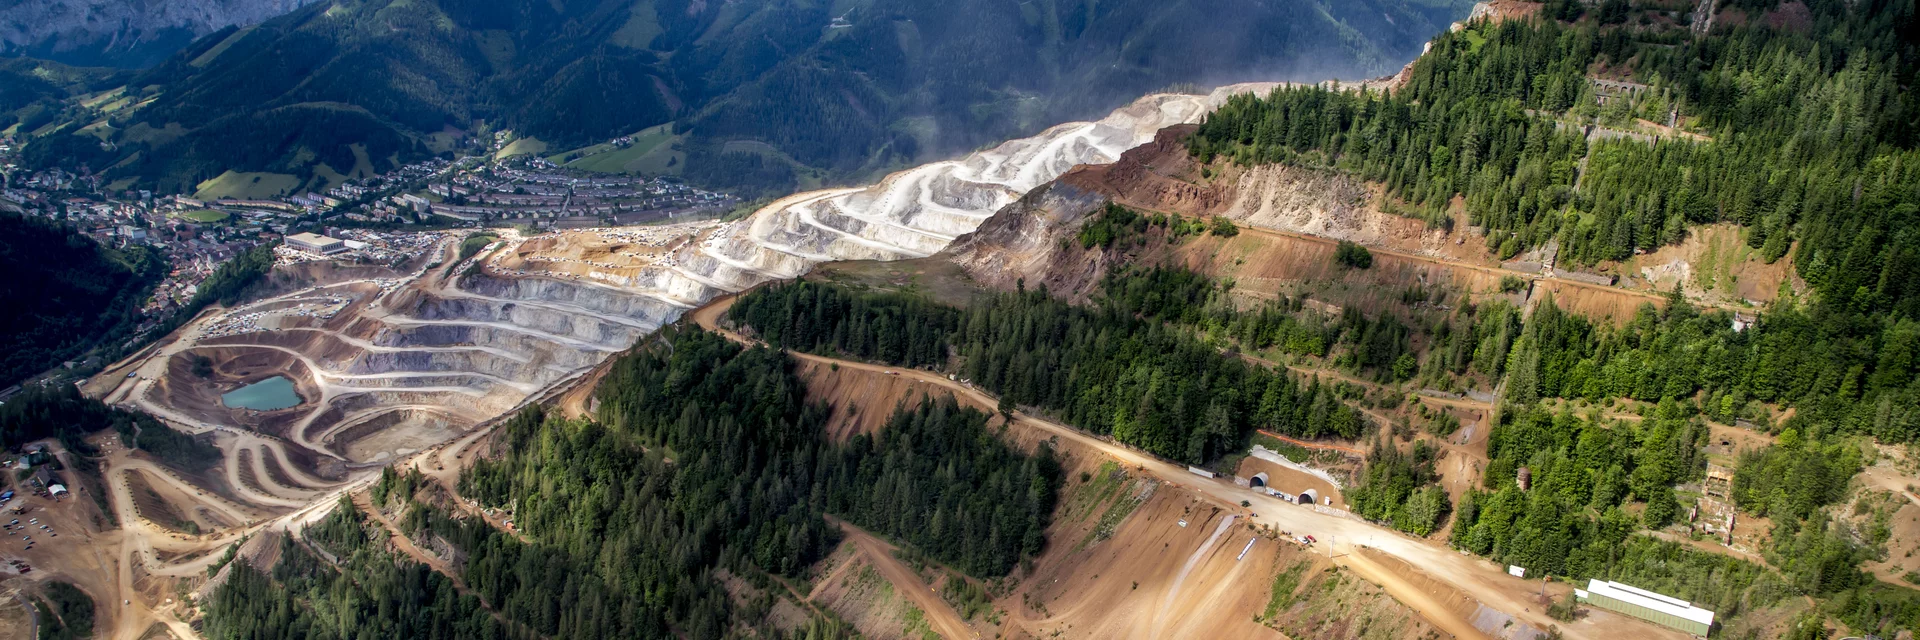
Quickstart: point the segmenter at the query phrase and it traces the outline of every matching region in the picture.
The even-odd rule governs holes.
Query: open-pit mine
[[[904,259],[933,255],[1027,192],[1079,165],[1111,162],[1168,126],[1196,122],[1233,93],[1270,90],[1275,84],[1225,87],[1208,95],[1155,94],[1136,101],[1097,121],[1065,124],[961,158],[894,173],[875,185],[793,194],[737,221],[551,232],[527,236],[508,229],[484,249],[461,256],[462,232],[415,240],[421,249],[411,259],[382,267],[348,266],[283,247],[276,275],[299,274],[266,297],[204,313],[147,350],[109,368],[85,387],[106,402],[148,412],[189,433],[206,434],[223,452],[218,469],[184,479],[122,452],[109,458],[104,470],[126,527],[113,567],[95,566],[112,600],[129,599],[141,576],[192,573],[216,560],[213,551],[262,528],[282,530],[313,519],[393,462],[424,456],[449,474],[489,421],[570,389],[611,356],[712,298],[769,281],[795,277],[824,261]],[[229,405],[226,393],[277,377],[292,382],[293,405],[262,410]],[[135,493],[173,514],[192,514],[197,532],[179,532],[175,516],[144,517]],[[115,621],[120,632],[137,631],[163,607],[146,604]]]
[[[333,483],[449,440],[534,398],[557,390],[683,313],[715,297],[767,281],[801,276],[816,263],[835,260],[883,260],[929,256],[980,225],[993,212],[1077,165],[1111,162],[1169,125],[1194,122],[1232,93],[1270,89],[1272,85],[1241,85],[1204,95],[1149,95],[1096,122],[1066,124],[974,154],[897,173],[872,186],[803,193],[784,198],[738,221],[554,232],[526,237],[507,229],[495,243],[464,259],[457,254],[459,235],[450,233],[401,272],[371,278],[341,277],[204,315],[138,361],[104,375],[122,377],[106,399],[139,408],[197,433],[213,429],[272,439],[292,466]],[[299,402],[292,407],[263,411],[226,406],[222,394],[278,375],[292,379]],[[265,487],[276,499],[305,497]],[[265,498],[236,487],[242,499]]]

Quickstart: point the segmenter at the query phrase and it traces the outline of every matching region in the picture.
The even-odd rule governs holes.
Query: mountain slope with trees
[[[1471,366],[1501,381],[1484,472],[1453,510],[1449,542],[1460,549],[1553,575],[1620,580],[1694,601],[1749,630],[1744,613],[1786,610],[1795,635],[1834,625],[1849,633],[1889,636],[1920,623],[1920,593],[1862,572],[1862,563],[1885,554],[1885,526],[1874,524],[1849,480],[1876,456],[1872,444],[1912,443],[1920,399],[1913,319],[1920,310],[1920,236],[1911,232],[1920,208],[1920,105],[1910,96],[1920,61],[1920,35],[1910,3],[1761,2],[1729,2],[1712,31],[1690,31],[1654,6],[1609,1],[1588,11],[1578,2],[1547,2],[1537,18],[1478,23],[1439,38],[1391,92],[1339,92],[1310,87],[1233,99],[1187,139],[1194,159],[1214,169],[1278,164],[1345,174],[1382,187],[1384,208],[1450,231],[1460,218],[1485,231],[1486,248],[1500,260],[1552,245],[1559,265],[1598,267],[1682,241],[1702,223],[1736,223],[1749,246],[1768,262],[1786,258],[1811,291],[1787,293],[1747,314],[1695,308],[1677,292],[1618,323],[1580,316],[1546,298],[1529,302],[1530,313],[1501,322],[1497,350],[1455,350],[1443,339],[1425,355],[1426,368]],[[1688,534],[1688,506],[1704,505],[1710,433],[1744,427],[1771,431],[1773,443],[1717,460],[1734,471],[1729,505],[1749,533],[1762,526],[1758,553],[1717,555],[1653,537]],[[1420,465],[1402,482],[1393,456],[1380,455],[1348,502],[1378,520],[1432,512],[1418,491]]]
[[[56,222],[0,212],[0,274],[0,295],[10,302],[0,312],[0,387],[10,386],[99,345],[128,340],[145,316],[140,309],[166,270],[165,260],[157,251],[138,245],[119,250],[106,247]]]
[[[1381,0],[1323,6],[1299,1],[1002,3],[981,1],[830,4],[801,0],[714,4],[698,0],[598,0],[581,3],[343,0],[310,5],[255,27],[226,29],[206,36],[128,83],[129,91],[155,101],[136,112],[111,114],[116,136],[107,146],[59,144],[89,122],[51,133],[28,157],[41,164],[91,165],[166,191],[183,191],[228,169],[314,176],[321,166],[345,174],[363,157],[382,170],[444,148],[428,137],[446,130],[509,129],[560,146],[596,142],[672,121],[685,133],[689,177],[723,183],[754,151],[723,143],[754,140],[828,178],[847,178],[951,153],[1104,111],[1150,91],[1176,84],[1379,75],[1412,56],[1429,36],[1465,13],[1466,3]]]

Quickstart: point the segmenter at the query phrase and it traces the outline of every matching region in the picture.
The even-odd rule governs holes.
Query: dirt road
[[[1265,430],[1258,430],[1259,433],[1288,443],[1311,449],[1331,450],[1359,457],[1364,457],[1366,453],[1353,448],[1337,445],[1304,441],[1296,439]]]
[[[894,546],[849,523],[832,517],[831,522],[836,523],[865,557],[895,589],[922,610],[929,625],[938,633],[951,640],[966,640],[978,637],[960,617],[917,573],[894,556]]]
[[[370,497],[366,492],[355,492],[351,497],[354,505],[371,518],[387,533],[392,544],[401,552],[415,561],[425,565],[448,578],[458,592],[464,595],[474,595],[459,574],[444,560],[419,548],[411,539],[401,533],[398,526],[372,505]]]
[[[1428,592],[1415,585],[1399,573],[1389,570],[1367,557],[1371,550],[1357,549],[1352,552],[1337,557],[1336,562],[1354,571],[1364,579],[1380,586],[1397,600],[1406,605],[1436,626],[1458,638],[1486,638],[1487,634],[1472,626],[1468,621],[1454,613],[1452,609]]]
[[[1876,464],[1863,470],[1862,475],[1871,486],[1896,493],[1916,505],[1920,505],[1920,496],[1916,496],[1908,488],[1914,485],[1912,479],[1903,474],[1898,470],[1887,464]]]
[[[1353,547],[1357,542],[1418,567],[1481,602],[1539,629],[1558,624],[1527,598],[1538,585],[1507,575],[1502,567],[1476,557],[1466,556],[1431,541],[1418,539],[1372,524],[1292,505],[1221,479],[1203,479],[1190,474],[1184,467],[1045,419],[1015,412],[1016,425],[1035,429],[1105,455],[1178,487],[1189,489],[1231,511],[1242,513],[1252,522],[1300,534],[1311,534],[1330,545]],[[944,388],[961,400],[987,411],[995,411],[998,401],[980,390],[925,371],[863,363],[795,352],[790,354],[797,359],[911,377]],[[718,321],[736,298],[728,295],[692,313],[693,320],[702,327],[739,342],[752,343],[744,336],[719,326]],[[1422,608],[1422,615],[1443,629],[1472,629],[1471,623],[1459,614],[1443,608]],[[1589,629],[1569,627],[1562,629],[1569,638],[1601,638],[1606,637]],[[1405,603],[1420,597],[1399,587],[1382,584]],[[1634,622],[1648,637],[1661,636],[1664,630]],[[1605,612],[1595,612],[1594,617],[1619,617]],[[1238,507],[1243,501],[1254,506],[1250,509]]]
[[[1374,246],[1367,246],[1370,252],[1415,261],[1495,275],[1517,277],[1531,281],[1547,281],[1559,286],[1618,295],[1640,299],[1658,304],[1667,300],[1664,295],[1649,292],[1595,284],[1575,280],[1513,270],[1498,266],[1491,266],[1438,258]],[[1336,245],[1339,241],[1330,238],[1248,225],[1239,227],[1241,233],[1253,235],[1306,241],[1326,245]],[[1747,312],[1751,309],[1725,304],[1694,300],[1689,300],[1694,306],[1719,310]]]

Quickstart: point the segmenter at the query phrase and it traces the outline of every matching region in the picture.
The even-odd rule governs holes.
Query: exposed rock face
[[[869,187],[808,192],[782,199],[683,248],[668,264],[669,276],[724,291],[736,291],[764,281],[797,277],[819,262],[835,260],[886,260],[925,257],[940,251],[1028,193],[1081,165],[1102,165],[1118,161],[1127,151],[1154,141],[1166,127],[1195,123],[1235,93],[1271,91],[1274,82],[1226,86],[1206,95],[1158,94],[1146,96],[1098,121],[1057,125],[1033,137],[1015,140],[951,161],[933,163],[891,175]],[[1084,198],[1063,191],[1058,197],[1085,205]],[[1062,220],[1084,216],[1062,209]],[[1039,194],[1036,202],[1046,204],[1049,194]]]
[[[1365,187],[1349,176],[1331,171],[1322,171],[1275,164],[1254,167],[1241,174],[1236,182],[1231,205],[1219,212],[1235,220],[1258,226],[1362,242],[1378,239],[1380,222],[1369,215],[1368,193]]]
[[[1089,190],[1104,193],[1117,201],[1151,209],[1199,215],[1217,213],[1233,196],[1231,179],[1203,180],[1183,141],[1198,127],[1191,125],[1181,125],[1160,130],[1152,142],[1133,149],[1111,164],[1079,167],[1061,177],[1061,181]]]
[[[1457,236],[1418,220],[1381,212],[1371,205],[1373,195],[1361,181],[1334,171],[1276,165],[1243,168],[1229,165],[1213,167],[1220,172],[1205,178],[1189,155],[1183,141],[1193,126],[1175,126],[1162,130],[1153,141],[1128,151],[1111,164],[1080,166],[997,212],[974,233],[960,238],[945,253],[977,281],[1001,289],[1010,289],[1021,279],[1030,287],[1046,285],[1051,291],[1077,299],[1089,294],[1106,270],[1122,259],[1098,248],[1085,251],[1070,242],[1083,222],[1108,200],[1137,209],[1196,217],[1222,216],[1244,226],[1344,240],[1444,258],[1460,250]]]
[[[1203,214],[1223,206],[1232,192],[1220,184],[1200,184],[1179,178],[1196,172],[1181,140],[1192,132],[1193,125],[1178,125],[1159,130],[1151,142],[1126,151],[1112,163],[1079,166],[997,212],[976,231],[957,240],[945,253],[974,279],[994,288],[1013,289],[1020,280],[1032,287],[1042,286],[1071,299],[1083,299],[1110,267],[1124,259],[1120,254],[1100,249],[1084,250],[1071,241],[1084,221],[1110,200],[1153,210]]]
[[[960,158],[899,172],[872,186],[796,194],[733,223],[693,222],[648,241],[626,240],[592,248],[588,239],[555,234],[510,239],[465,261],[434,262],[410,276],[365,278],[288,293],[229,311],[238,317],[316,297],[348,296],[354,300],[331,318],[299,326],[266,327],[202,340],[172,356],[166,382],[155,396],[137,399],[142,408],[185,421],[236,426],[283,439],[294,466],[328,478],[441,442],[560,388],[704,301],[767,281],[799,276],[819,262],[929,257],[964,237],[952,254],[979,278],[1009,289],[1018,278],[1071,295],[1082,294],[1122,256],[1061,242],[1109,199],[1223,211],[1235,202],[1230,188],[1190,180],[1197,172],[1180,141],[1200,119],[1234,93],[1269,90],[1274,84],[1228,86],[1209,95],[1158,94],[1145,97],[1095,122],[1069,123]],[[236,414],[188,373],[192,354],[211,356],[238,381],[256,379],[263,370],[283,370],[300,379],[302,404],[282,411]]]
[[[972,234],[962,238],[945,254],[978,282],[997,289],[1012,289],[1022,280],[1033,286],[1046,285],[1050,290],[1072,296],[1090,289],[1090,284],[1104,272],[1106,257],[1102,251],[1081,251],[1070,242],[1082,222],[1109,200],[1106,194],[1081,188],[1061,180],[1038,188],[1020,200],[1004,208]]]
[[[252,25],[299,8],[316,0],[0,0],[0,52],[22,54],[84,66],[148,67],[198,37],[232,25]]]

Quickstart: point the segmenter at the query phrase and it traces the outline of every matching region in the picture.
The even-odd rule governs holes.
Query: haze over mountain
[[[92,66],[143,67],[158,63],[196,38],[228,26],[257,24],[315,0],[11,0],[0,3],[0,52],[42,58],[70,64]]]
[[[354,175],[443,150],[482,121],[548,142],[555,151],[671,122],[682,135],[686,176],[718,186],[779,191],[801,184],[861,177],[1093,115],[1168,85],[1372,76],[1397,69],[1434,33],[1465,14],[1465,2],[1385,0],[1340,3],[1234,0],[1007,3],[982,0],[824,3],[793,0],[721,3],[700,0],[533,2],[343,0],[312,5],[254,27],[214,32],[129,82],[127,91],[152,102],[107,116],[108,128],[73,136],[94,121],[76,121],[39,142],[29,161],[87,166],[167,191],[186,190],[228,170],[288,173],[322,187],[316,176]]]

